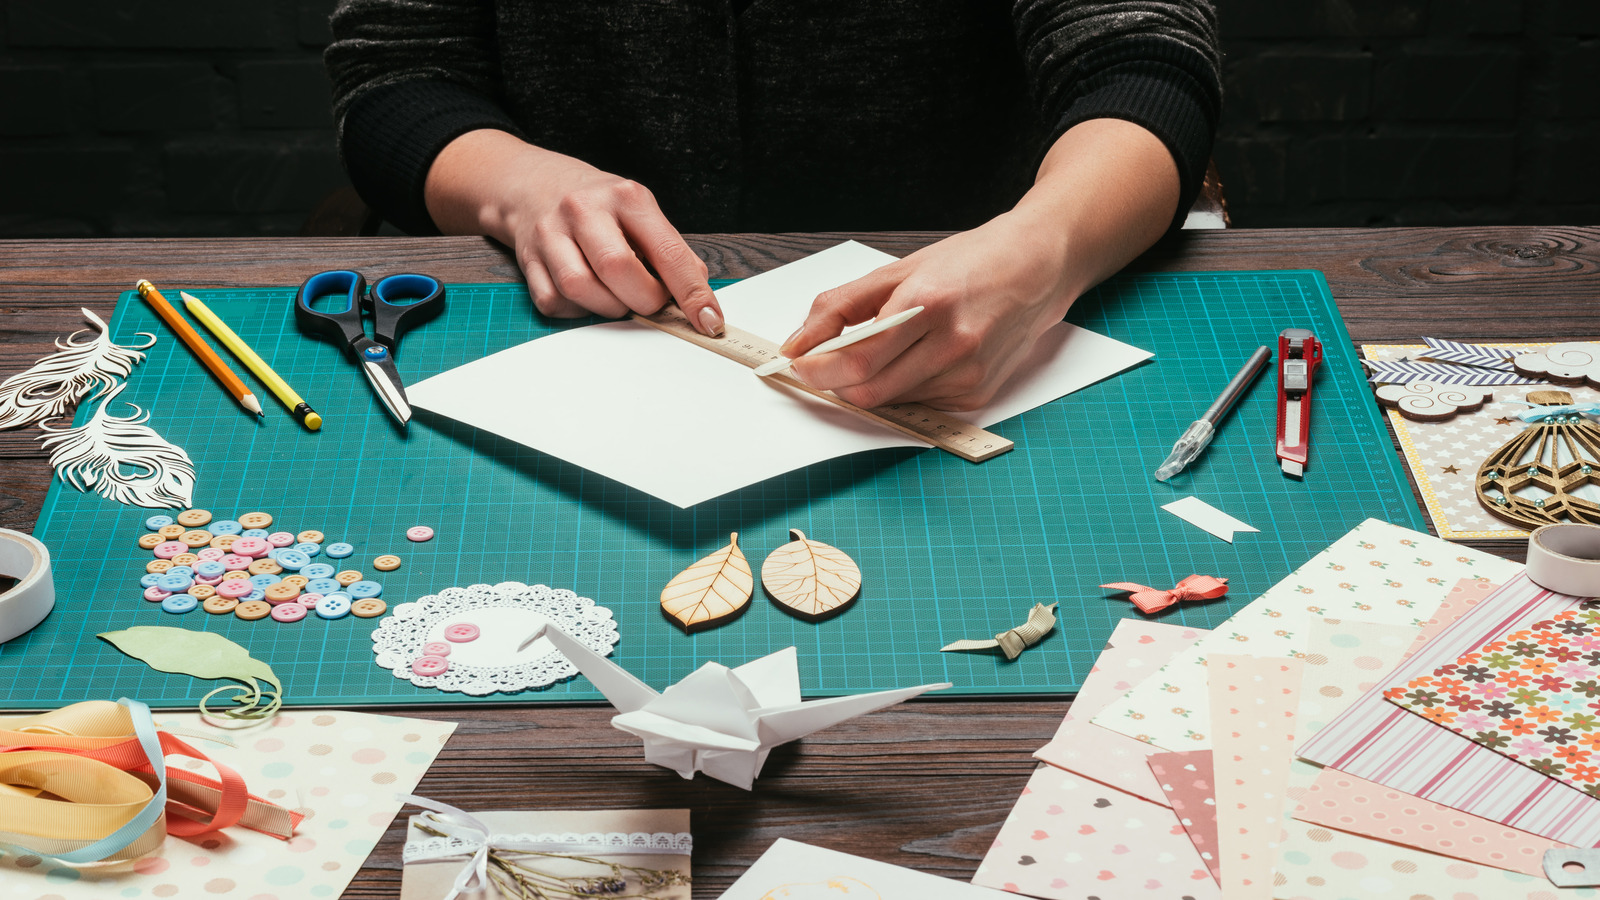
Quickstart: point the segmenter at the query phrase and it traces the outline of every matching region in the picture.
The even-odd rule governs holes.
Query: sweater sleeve
[[[473,129],[492,128],[523,135],[499,103],[498,62],[492,33],[494,12],[489,0],[340,0],[331,20],[335,39],[324,56],[334,86],[334,112],[341,159],[355,189],[378,214],[410,234],[438,234],[424,202],[424,185],[433,160],[451,140]]]
[[[1203,181],[1221,108],[1220,53],[1215,10],[1209,0],[1015,0],[1013,19],[1022,56],[1043,115],[1053,124],[1052,141],[1074,125],[1093,118],[1125,119],[1146,128],[1167,146],[1180,175],[1180,198],[1173,222],[1180,226]]]

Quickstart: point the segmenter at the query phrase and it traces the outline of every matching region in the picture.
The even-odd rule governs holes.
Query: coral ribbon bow
[[[1157,612],[1181,601],[1216,599],[1227,594],[1227,579],[1195,574],[1181,580],[1172,590],[1161,590],[1133,583],[1111,583],[1100,586],[1104,588],[1130,592],[1130,599],[1140,611],[1148,614]]]

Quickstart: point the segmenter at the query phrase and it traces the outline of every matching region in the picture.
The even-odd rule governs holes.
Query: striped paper
[[[1404,361],[1385,362],[1367,361],[1367,365],[1372,372],[1368,381],[1375,383],[1407,383],[1420,380],[1449,385],[1531,385],[1544,383],[1538,380],[1524,378],[1514,372],[1501,372],[1472,366],[1451,364]]]
[[[1451,362],[1508,372],[1515,372],[1514,367],[1509,359],[1509,353],[1505,349],[1433,338],[1423,337],[1430,350],[1424,355],[1429,359],[1440,362]]]

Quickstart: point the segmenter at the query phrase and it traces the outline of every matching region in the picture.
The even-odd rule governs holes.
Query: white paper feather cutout
[[[32,367],[0,382],[0,429],[9,429],[63,415],[82,399],[105,394],[131,373],[133,366],[145,358],[143,351],[157,342],[153,334],[139,333],[150,341],[138,348],[120,346],[111,342],[107,323],[85,307],[82,312],[100,331],[92,340],[78,341],[81,330],[55,342],[59,352],[41,360]]]
[[[108,391],[99,408],[83,426],[57,429],[43,422],[39,425],[47,434],[42,445],[50,451],[50,462],[60,478],[83,492],[91,488],[116,502],[154,508],[190,506],[196,475],[193,464],[184,450],[169,443],[144,423],[150,414],[131,402],[135,414],[122,419],[107,413],[110,402],[126,387],[125,382]]]

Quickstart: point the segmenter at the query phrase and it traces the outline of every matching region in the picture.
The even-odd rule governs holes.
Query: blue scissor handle
[[[438,315],[444,307],[445,289],[442,283],[430,276],[411,273],[405,273],[385,277],[373,285],[369,302],[374,317],[374,339],[394,353],[401,333]]]
[[[364,277],[359,273],[347,270],[333,270],[314,274],[305,281],[296,295],[294,310],[296,322],[302,331],[317,333],[340,340],[348,351],[355,354],[354,345],[366,337],[362,319],[362,305],[365,301],[366,285]],[[344,295],[346,301],[343,310],[319,311],[309,305],[318,298],[330,295]]]

